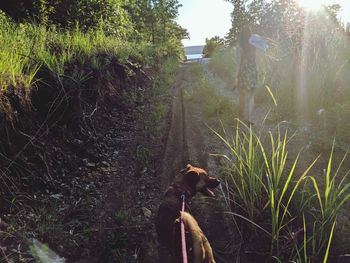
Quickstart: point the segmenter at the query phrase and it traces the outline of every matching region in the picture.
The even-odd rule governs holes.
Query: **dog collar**
[[[187,202],[193,197],[193,193],[192,195],[191,192],[187,187],[179,187],[179,185],[175,184],[172,185],[172,186],[180,200],[182,200],[181,197],[183,195],[184,195]]]
[[[184,191],[180,196],[181,199],[184,203],[186,200],[186,195]]]

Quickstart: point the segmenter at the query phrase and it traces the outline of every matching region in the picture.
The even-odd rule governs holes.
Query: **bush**
[[[209,63],[209,68],[216,74],[226,82],[229,86],[233,88],[235,84],[236,68],[238,61],[236,61],[235,56],[235,50],[230,48],[228,48],[224,50],[218,50],[214,52],[211,59]]]
[[[215,51],[216,52],[220,51],[224,49],[224,39],[221,38],[217,36],[214,37],[209,39],[207,37],[206,41],[206,45],[205,45],[203,50],[203,54],[205,58],[211,58]]]

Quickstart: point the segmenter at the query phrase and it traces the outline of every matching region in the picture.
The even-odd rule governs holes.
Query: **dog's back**
[[[175,179],[174,183],[169,187],[165,193],[163,201],[159,208],[156,220],[156,227],[160,243],[166,246],[171,253],[173,258],[173,262],[182,262],[181,240],[180,223],[179,219],[181,214],[182,202],[181,196],[185,196],[187,204],[194,195],[198,192],[200,192],[207,196],[214,197],[213,189],[218,186],[220,182],[216,179],[209,176],[207,172],[203,169],[189,165],[187,165],[186,169],[182,170],[178,176]],[[187,211],[183,213],[185,226],[185,227],[188,232],[186,235],[186,240],[188,255],[188,262],[199,263],[215,263],[211,247],[208,241],[199,226],[196,220]]]

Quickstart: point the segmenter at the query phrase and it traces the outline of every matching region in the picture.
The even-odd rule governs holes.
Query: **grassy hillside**
[[[50,245],[56,252],[70,260],[92,257],[104,251],[104,256],[114,262],[124,259],[129,253],[134,240],[126,242],[126,231],[118,228],[131,220],[122,209],[111,215],[99,216],[98,206],[102,207],[111,176],[128,170],[138,176],[149,173],[156,173],[156,158],[161,151],[168,103],[166,95],[173,80],[178,61],[173,56],[171,43],[155,44],[144,42],[128,42],[105,34],[103,30],[83,32],[78,28],[72,31],[63,30],[56,27],[28,23],[16,24],[1,13],[0,18],[0,124],[0,171],[1,175],[0,200],[0,228],[2,235],[0,245],[6,249],[0,259],[31,260],[27,241],[36,238]],[[112,232],[104,229],[112,226],[119,229]],[[134,136],[134,140],[129,143],[129,136]],[[7,253],[16,247],[16,252]],[[124,202],[118,202],[121,208]]]

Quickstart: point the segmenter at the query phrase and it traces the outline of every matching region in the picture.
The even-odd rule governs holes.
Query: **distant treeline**
[[[350,37],[350,23],[345,24],[339,18],[339,13],[342,8],[339,4],[334,4],[326,5],[318,12],[308,12],[298,4],[298,0],[226,0],[232,3],[233,10],[231,14],[231,28],[224,38],[216,36],[206,39],[206,46],[203,52],[205,56],[210,57],[214,50],[221,49],[228,46],[233,46],[237,45],[240,33],[243,27],[249,26],[253,32],[274,40],[274,45],[278,45],[283,46],[284,50],[294,52],[300,52],[302,47],[306,27],[313,28],[307,32],[315,35],[316,42],[320,41],[319,36],[324,35],[320,38],[332,39],[335,34],[341,33]]]

